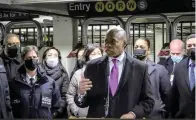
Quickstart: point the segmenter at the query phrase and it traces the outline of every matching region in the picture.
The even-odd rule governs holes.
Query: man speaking
[[[151,111],[154,105],[154,101],[152,98],[152,92],[149,78],[147,65],[129,56],[125,51],[126,42],[127,42],[126,36],[126,32],[122,28],[118,27],[114,27],[107,32],[105,40],[106,56],[90,61],[87,65],[84,73],[84,77],[79,84],[79,88],[78,93],[75,97],[76,104],[80,107],[85,107],[89,106],[89,109],[87,117],[96,118],[106,117],[109,118],[116,118],[129,119],[142,118],[148,115]]]

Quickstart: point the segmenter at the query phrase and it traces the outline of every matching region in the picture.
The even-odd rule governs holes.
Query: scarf
[[[46,65],[45,66],[46,74],[52,78],[56,81],[60,79],[63,75],[62,76],[63,73],[59,65],[55,66],[57,67],[51,68]]]

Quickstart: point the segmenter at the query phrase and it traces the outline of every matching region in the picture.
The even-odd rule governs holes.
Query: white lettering
[[[70,11],[74,11],[75,10],[73,4],[74,6],[74,3],[70,3],[69,5],[69,9]]]
[[[75,5],[75,10],[77,10],[75,11],[80,10],[80,6],[79,5]]]
[[[15,17],[16,16],[15,13],[10,13],[10,17]]]
[[[8,17],[8,15],[9,14],[5,13],[4,12],[3,17]]]
[[[87,13],[90,9],[90,4],[86,4],[86,9],[87,7],[86,11]]]
[[[145,4],[142,0],[142,2],[140,2],[140,6],[141,8],[145,8]]]
[[[75,3],[70,3],[69,6],[69,10],[72,11],[84,11],[88,12],[90,9],[90,4],[82,4],[84,3],[75,4],[77,3],[73,4]]]

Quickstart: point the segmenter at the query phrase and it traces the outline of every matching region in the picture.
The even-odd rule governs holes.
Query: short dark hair
[[[26,46],[23,50],[21,54],[22,59],[24,60],[25,55],[30,51],[34,50],[36,53],[38,57],[38,48],[37,47],[33,45],[28,45],[30,46]]]
[[[52,49],[56,50],[57,51],[59,60],[61,60],[62,56],[61,58],[61,54],[59,50],[55,47],[51,47],[47,49],[46,49],[43,54],[42,59],[43,61],[45,59],[48,51]]]
[[[67,72],[62,63],[61,60],[62,59],[61,54],[59,50],[60,49],[58,49],[55,47],[51,47],[47,49],[46,49],[43,54],[42,59],[42,64],[44,69],[46,67],[45,60],[47,54],[49,50],[53,49],[57,51],[60,65],[60,67],[66,74]]]
[[[88,44],[85,48],[83,55],[83,59],[86,63],[87,62],[91,59],[89,57],[92,52],[97,48],[100,49],[101,53],[102,54],[103,54],[103,50],[97,45],[93,44]]]
[[[150,40],[147,38],[139,38],[135,41],[140,40],[144,40],[147,44],[148,48],[150,48]]]

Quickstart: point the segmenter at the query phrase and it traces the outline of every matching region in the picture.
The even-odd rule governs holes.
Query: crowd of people
[[[150,44],[150,40],[146,38],[140,38],[136,40],[133,49],[133,55],[125,51],[127,44],[127,37],[125,30],[119,27],[113,27],[107,31],[105,38],[105,50],[94,44],[78,47],[76,57],[76,64],[70,76],[68,74],[61,61],[63,60],[61,56],[60,50],[54,47],[50,47],[44,52],[42,56],[38,56],[38,48],[32,45],[26,46],[21,53],[20,41],[17,35],[13,34],[8,34],[6,38],[0,58],[0,119],[7,119],[24,118],[29,119],[33,118],[39,119],[69,118],[72,115],[76,118],[113,118],[130,119],[143,118],[147,119],[178,118],[195,118],[195,81],[196,73],[195,60],[196,38],[195,34],[190,35],[185,41],[177,39],[172,40],[169,44],[169,55],[166,59],[161,59],[158,63],[154,63],[149,57],[151,53]]]

